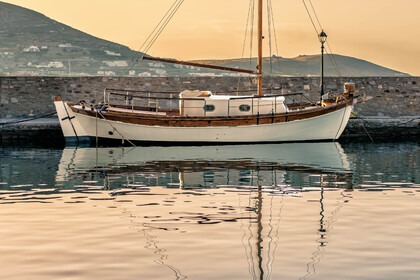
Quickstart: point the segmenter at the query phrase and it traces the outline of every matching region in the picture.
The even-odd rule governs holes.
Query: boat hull
[[[74,111],[67,103],[60,100],[55,102],[57,112],[65,139],[67,144],[84,143],[94,143],[106,141],[112,141],[127,144],[131,142],[172,144],[195,143],[205,144],[260,143],[291,142],[334,140],[338,139],[344,130],[350,117],[352,109],[351,105],[346,106],[328,113],[306,119],[274,123],[231,126],[212,126],[192,127],[160,126],[136,124],[110,120],[100,116],[92,116]]]

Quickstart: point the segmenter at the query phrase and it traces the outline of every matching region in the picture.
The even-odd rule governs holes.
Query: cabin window
[[[249,112],[251,108],[250,105],[244,104],[239,106],[239,110],[243,112]]]
[[[210,104],[208,104],[203,107],[204,111],[209,112],[211,112],[215,110],[215,106]]]

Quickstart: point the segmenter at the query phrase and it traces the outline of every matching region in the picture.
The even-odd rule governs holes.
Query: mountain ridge
[[[0,75],[45,75],[56,76],[69,75],[152,76],[188,76],[211,75],[233,75],[228,73],[200,68],[167,64],[156,62],[133,62],[144,54],[132,50],[126,46],[99,38],[59,22],[35,11],[8,3],[0,2],[0,66]],[[336,55],[325,58],[325,76],[409,76],[408,74],[380,66],[364,60],[341,55]],[[272,75],[297,76],[319,75],[320,66],[320,55],[310,55],[293,58],[283,58],[279,56],[264,59],[264,70],[273,69]],[[232,67],[255,69],[254,59],[234,59],[223,59],[215,60],[201,59],[196,61]],[[341,73],[335,72],[334,59],[337,63]],[[275,62],[270,65],[270,60]],[[328,58],[333,58],[330,62]]]

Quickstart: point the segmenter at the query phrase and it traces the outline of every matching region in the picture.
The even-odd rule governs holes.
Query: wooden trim
[[[315,107],[311,109],[278,114],[240,116],[222,117],[218,116],[212,117],[190,117],[165,115],[167,116],[155,115],[117,112],[109,111],[103,114],[107,120],[149,126],[178,127],[197,127],[238,126],[257,125],[279,123],[308,119],[330,113],[341,109],[351,105],[353,103],[344,101],[340,103],[326,107]],[[96,114],[95,110],[81,110],[74,107],[71,107],[74,113],[86,115],[95,118],[97,114]],[[98,118],[102,118],[100,115]]]

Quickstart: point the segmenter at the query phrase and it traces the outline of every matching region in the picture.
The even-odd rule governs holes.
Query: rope
[[[310,12],[306,4],[305,0],[302,0],[302,2],[304,5],[308,15],[310,19],[316,33],[317,38],[319,33],[317,28],[314,22]]]
[[[128,139],[125,139],[125,138],[121,132],[114,126],[112,124],[109,120],[107,120],[103,114],[98,110],[95,111],[111,126],[111,127],[114,130],[120,135],[122,139],[122,143],[124,143],[124,141],[126,141],[134,147],[136,147],[136,146],[133,142]]]
[[[144,53],[147,53],[152,46],[170,21],[173,17],[184,1],[185,0],[180,0],[182,1],[178,1],[178,2],[173,10],[167,18],[163,24],[159,29],[159,31],[155,34],[153,38],[149,43],[144,51]],[[175,2],[177,2],[176,0]]]
[[[328,49],[326,51],[327,54],[329,54],[328,57],[335,70],[340,78],[340,81],[342,76],[338,66],[337,62],[329,44],[327,40],[327,45]],[[317,38],[319,34],[320,33],[314,21],[310,11],[305,1],[306,0],[301,0],[304,5],[313,27],[316,33]],[[315,9],[313,5],[311,0],[308,0],[311,7],[313,13],[320,29],[321,30],[323,30],[322,26],[320,22]]]
[[[360,119],[356,114],[356,118],[360,120],[363,128],[370,139],[372,143],[373,142],[375,141],[373,139],[367,130],[365,126],[364,121],[361,117]]]
[[[274,18],[273,6],[271,0],[269,1],[270,9],[271,21],[273,24],[272,23],[274,37],[276,52],[278,54],[280,53],[279,50],[278,46],[277,33],[274,22],[275,23],[276,22]],[[279,65],[280,67],[280,63],[278,59],[277,58],[277,62]]]
[[[312,4],[311,0],[309,0],[309,2],[311,6],[313,12],[317,21],[318,25],[321,30],[323,29],[320,23],[319,19],[315,10]]]
[[[361,117],[356,114],[352,113],[352,117],[353,116],[358,119],[362,121],[366,124],[370,124],[368,125],[371,126],[382,127],[382,124],[378,124],[371,121],[365,119]],[[420,117],[414,117],[416,118],[412,118],[407,121],[403,122],[400,122],[397,124],[401,125],[405,125],[409,123],[417,120],[420,119]],[[382,118],[385,119],[387,118]]]
[[[278,56],[280,52],[279,53],[277,34],[276,28],[274,23],[276,22],[274,18],[273,6],[271,0],[268,0],[267,6],[269,22],[269,26],[271,23],[272,32],[270,28],[270,62],[271,74],[273,74],[273,66],[272,45],[272,38],[271,33],[273,34],[274,40],[275,51]],[[276,61],[278,68],[278,73],[280,74],[281,65],[279,57],[278,59],[277,57],[275,63]],[[273,85],[274,81],[273,80],[273,75],[271,78],[271,89],[273,92]],[[280,77],[280,86],[282,79],[280,75]]]
[[[183,4],[184,0],[175,0],[171,7],[170,7],[166,13],[155,27],[148,37],[146,39],[138,51],[144,54],[145,54],[149,51],[152,46],[171,20],[182,4]],[[135,61],[137,62],[139,59],[138,57]]]
[[[253,40],[252,42],[253,35],[252,37],[253,31],[253,27],[254,7],[254,0],[250,0],[249,3],[248,11],[248,15],[246,24],[244,38],[242,50],[242,58],[244,58],[245,54],[245,49],[248,31],[249,26],[250,28],[250,51],[249,64],[249,68],[252,69],[252,46]],[[239,95],[239,92],[241,77],[238,77],[236,94]]]
[[[37,116],[34,117],[21,120],[15,121],[6,122],[0,123],[1,126],[12,125],[14,124],[26,122],[42,118],[54,115],[57,113],[55,111],[43,115]]]
[[[366,124],[370,125],[368,126],[374,126],[379,127],[383,126],[380,124],[376,124],[370,121],[365,120],[367,119],[362,118],[356,114],[352,113],[352,117],[353,116],[361,122],[362,126],[369,138],[370,138],[371,142],[374,142],[373,138],[372,138],[367,129],[365,125]],[[404,122],[400,122],[399,125],[402,125],[407,124],[416,120],[420,119],[420,117],[416,117],[416,118],[409,119],[408,121]]]
[[[254,1],[252,0],[250,0],[248,10],[248,15],[246,25],[244,38],[242,50],[242,58],[244,58],[245,52],[245,47],[247,38],[248,30],[249,25],[250,27],[250,39],[251,49],[250,53],[252,54],[252,40],[253,26],[252,21],[253,23],[254,11]],[[250,25],[250,21],[251,23],[251,27]],[[250,67],[251,69],[251,64]]]
[[[270,15],[271,5],[270,7],[271,1],[267,1],[267,22],[268,28],[269,46],[269,54],[270,60],[269,58],[270,64],[270,73],[273,74],[272,56],[272,31],[271,31],[273,23],[271,22],[272,18]]]
[[[333,65],[336,71],[340,78],[340,82],[342,83],[342,78],[341,80],[342,75],[337,63],[337,62],[328,41],[327,42],[327,48],[328,46],[327,54],[329,51],[328,59],[329,57],[330,61]]]

